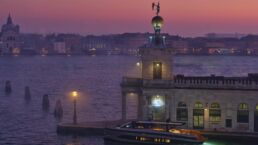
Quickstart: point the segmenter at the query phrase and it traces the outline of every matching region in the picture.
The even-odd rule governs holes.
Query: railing
[[[236,78],[212,78],[214,77],[206,78],[196,78],[190,77],[192,78],[176,78],[174,81],[174,83],[175,87],[182,88],[198,88],[217,89],[246,89],[251,90],[253,89],[258,90],[258,81],[254,80],[251,79],[247,77],[243,78],[242,77]]]
[[[193,77],[175,76],[173,80],[150,80],[138,78],[128,78],[124,77],[120,86],[144,87],[149,88],[177,88],[208,89],[227,89],[246,90],[258,90],[258,80],[257,78],[253,78],[249,76],[247,77],[223,77],[219,76],[199,77]]]

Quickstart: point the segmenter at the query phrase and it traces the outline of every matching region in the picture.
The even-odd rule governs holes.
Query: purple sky
[[[154,14],[151,10],[151,4],[154,0],[0,0],[0,21],[1,25],[6,22],[6,18],[9,12],[10,12],[13,18],[14,22],[20,24],[22,32],[35,32],[39,33],[60,32],[87,34],[104,34],[130,32],[152,32],[152,28],[150,24],[150,20]],[[249,33],[258,34],[258,0],[160,0],[161,6],[161,14],[165,20],[165,25],[163,31],[172,34],[177,34],[185,36],[193,36],[202,35],[209,32],[228,33]]]

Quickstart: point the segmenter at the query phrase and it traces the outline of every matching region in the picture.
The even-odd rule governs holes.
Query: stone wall
[[[258,91],[252,91],[230,90],[215,90],[193,89],[143,89],[143,95],[140,97],[145,98],[142,108],[144,113],[143,118],[148,120],[148,116],[147,112],[149,105],[148,101],[149,101],[148,97],[157,95],[166,96],[166,111],[166,118],[170,117],[172,121],[176,121],[176,112],[177,106],[179,102],[184,102],[187,104],[188,114],[188,119],[187,124],[188,128],[193,128],[193,113],[194,105],[197,101],[201,102],[204,106],[204,130],[214,130],[216,127],[216,130],[229,131],[254,131],[254,112],[258,103]],[[248,104],[249,116],[249,124],[241,123],[237,123],[237,111],[240,103],[244,103]],[[215,103],[216,102],[220,104],[221,112],[221,121],[219,122],[213,123],[209,121],[209,112],[211,103]],[[225,119],[232,119],[232,128],[225,128]]]
[[[141,51],[142,66],[142,78],[147,79],[153,79],[153,62],[161,62],[162,64],[162,79],[171,79],[173,75],[172,73],[173,71],[172,65],[171,65],[173,61],[172,62],[173,57],[171,56],[171,52],[172,53],[170,49],[166,49],[162,48],[158,49],[154,48],[146,48]]]

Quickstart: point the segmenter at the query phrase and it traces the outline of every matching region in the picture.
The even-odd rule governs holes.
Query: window
[[[153,62],[153,79],[162,79],[162,63],[160,62]]]
[[[204,113],[203,104],[200,102],[196,102],[194,106],[193,113],[193,128],[196,129],[203,129],[204,127]]]
[[[177,121],[187,121],[188,119],[188,111],[186,103],[182,102],[180,102],[178,103],[177,114]]]
[[[220,109],[220,107],[219,103],[212,103],[210,108],[213,109]]]
[[[249,114],[248,105],[245,103],[241,103],[240,105],[239,103],[237,114],[237,122],[240,123],[249,123]]]
[[[186,108],[187,107],[186,103],[182,102],[179,102],[178,105],[178,107],[182,108]]]
[[[248,105],[245,103],[241,103],[239,106],[239,110],[248,110]]]
[[[226,119],[226,127],[228,128],[232,128],[232,119]]]
[[[219,122],[221,119],[221,112],[219,103],[212,103],[210,107],[209,116],[210,123],[211,122]]]
[[[203,104],[200,102],[196,102],[194,108],[203,108]]]

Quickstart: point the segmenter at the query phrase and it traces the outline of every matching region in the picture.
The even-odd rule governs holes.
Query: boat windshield
[[[178,128],[184,125],[184,123],[176,122],[167,123],[163,122],[152,122],[142,121],[134,122],[135,121],[128,123],[121,126],[122,128],[126,128],[141,129],[151,129],[157,131],[169,131],[171,129]]]

